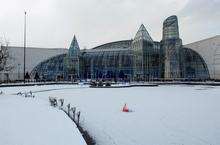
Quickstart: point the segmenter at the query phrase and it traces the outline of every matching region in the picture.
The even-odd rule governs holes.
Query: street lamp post
[[[19,62],[18,67],[18,79],[20,82],[20,66],[21,64]]]
[[[24,82],[25,84],[25,78],[26,64],[26,14],[27,14],[25,10],[24,15],[24,67],[23,70],[24,68],[23,72]]]

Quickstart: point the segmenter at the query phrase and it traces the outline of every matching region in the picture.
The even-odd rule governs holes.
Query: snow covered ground
[[[0,145],[75,145],[86,145],[86,144],[78,130],[71,120],[61,111],[57,109],[50,107],[48,102],[43,101],[37,98],[26,98],[19,96],[3,94],[4,95],[0,95]],[[14,90],[15,88],[8,89]]]
[[[94,137],[98,145],[220,145],[220,87],[202,86],[186,86],[188,85],[174,86],[144,87],[124,88],[88,88],[88,86],[56,85],[52,86],[34,86],[30,87],[2,88],[1,90],[6,93],[11,94],[16,93],[19,91],[31,91],[36,92],[35,96],[43,102],[47,103],[49,96],[61,98],[65,98],[65,104],[70,103],[82,112],[82,124],[84,128],[88,130],[90,134]],[[128,106],[128,107],[134,111],[130,113],[123,113],[121,110],[125,102]]]

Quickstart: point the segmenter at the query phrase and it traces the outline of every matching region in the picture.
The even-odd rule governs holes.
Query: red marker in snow
[[[125,104],[122,110],[124,112],[129,112],[129,110],[126,104]]]

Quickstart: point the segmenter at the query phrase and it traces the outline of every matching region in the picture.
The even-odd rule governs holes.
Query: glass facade
[[[180,71],[180,52],[182,45],[182,41],[179,37],[179,35],[178,20],[176,16],[170,16],[164,21],[163,26],[163,38],[161,42],[161,46],[163,54],[162,54],[164,58],[164,79],[169,80],[182,78]]]
[[[144,26],[142,24],[133,40],[128,40],[113,42],[98,46],[92,49],[80,50],[75,35],[70,46],[68,54],[59,55],[40,63],[39,65],[35,67],[31,74],[33,75],[37,72],[43,78],[47,80],[66,80],[89,79],[97,79],[95,80],[106,79],[116,81],[126,80],[127,81],[140,81],[173,80],[177,79],[186,80],[203,80],[209,78],[209,73],[206,64],[200,55],[191,49],[185,48],[182,45],[182,41],[179,37],[178,22],[176,16],[172,16],[165,20],[163,30],[163,38],[161,42],[157,42],[152,39]]]
[[[181,76],[184,78],[191,80],[196,80],[207,79],[209,78],[209,74],[207,66],[202,57],[196,52],[188,48],[182,48],[181,50],[181,54],[180,58],[182,63],[181,64],[181,69],[182,67],[181,74],[182,72]]]
[[[177,16],[172,16],[168,17],[164,22],[163,25],[163,38],[162,38],[163,40],[170,39],[178,39],[179,37],[179,32],[178,21]]]
[[[121,79],[131,79],[132,73],[133,72],[132,67],[132,55],[131,51],[127,50],[108,51],[106,50],[107,51],[88,52],[83,55],[82,56],[83,65],[81,66],[83,67],[82,72],[83,78],[100,79],[112,79],[116,80]]]
[[[67,55],[66,54],[60,55],[51,58],[39,64],[32,70],[31,75],[34,76],[37,71],[39,75],[41,80],[45,80],[50,81],[60,79],[64,79],[64,75],[65,77],[67,73],[67,71],[64,64],[65,64],[64,61]]]
[[[133,60],[134,62],[133,69],[134,73],[133,76],[134,80],[143,80],[148,81],[152,79],[158,79],[160,76],[159,62],[159,58],[160,50],[159,43],[153,41],[153,39],[151,38],[144,25],[141,25],[132,43],[132,49],[134,56]]]

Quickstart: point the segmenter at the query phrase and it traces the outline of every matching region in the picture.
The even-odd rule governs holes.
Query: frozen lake
[[[2,91],[7,94],[12,94],[21,91],[36,91],[35,96],[42,101],[48,102],[48,97],[50,96],[65,99],[65,104],[69,103],[82,112],[82,124],[84,128],[88,130],[90,134],[94,137],[98,145],[220,145],[220,87],[202,86],[189,86],[185,85],[177,86],[141,87],[113,89],[105,88],[88,88],[88,86],[55,85],[53,86],[37,86],[27,87],[5,88],[1,88]],[[130,113],[123,113],[121,110],[125,102],[128,106],[128,107],[134,111]]]

